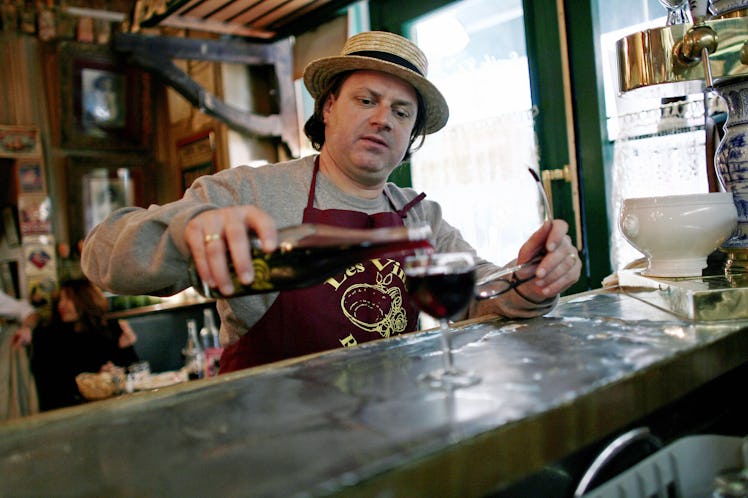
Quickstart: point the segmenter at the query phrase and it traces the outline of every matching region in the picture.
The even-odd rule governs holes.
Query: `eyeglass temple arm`
[[[476,286],[480,286],[507,275],[510,275],[518,271],[531,266],[536,265],[543,259],[544,253],[536,256],[532,259],[524,263],[500,269],[485,276],[476,282]]]
[[[532,168],[528,167],[529,172],[533,177],[540,192],[544,207],[545,213],[545,221],[549,221],[553,219],[553,214],[548,195],[545,189],[541,180],[536,171]]]

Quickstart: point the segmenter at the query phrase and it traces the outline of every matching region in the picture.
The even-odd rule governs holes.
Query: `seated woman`
[[[84,401],[77,387],[75,378],[79,373],[106,371],[114,365],[125,367],[139,360],[132,345],[135,341],[135,335],[126,323],[109,324],[105,317],[108,307],[106,298],[101,290],[86,279],[77,279],[63,282],[53,308],[53,313],[49,322],[34,329],[32,340],[32,357],[31,364],[35,379],[41,411],[78,404]]]

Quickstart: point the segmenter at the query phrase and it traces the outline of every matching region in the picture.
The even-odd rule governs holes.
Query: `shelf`
[[[193,291],[183,291],[183,292],[167,298],[160,298],[161,302],[154,304],[113,311],[110,312],[106,315],[108,319],[114,319],[129,318],[155,312],[166,311],[213,303],[215,300],[203,297]]]

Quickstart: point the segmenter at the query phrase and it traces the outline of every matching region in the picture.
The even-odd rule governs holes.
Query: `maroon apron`
[[[407,298],[402,258],[374,259],[351,266],[344,272],[330,278],[321,284],[309,288],[280,292],[273,304],[254,326],[235,343],[225,348],[220,361],[220,372],[224,373],[284,359],[341,347],[346,347],[373,340],[416,330],[418,313]],[[317,223],[352,228],[366,228],[403,226],[407,211],[423,199],[426,194],[421,194],[397,211],[391,200],[387,198],[395,212],[384,212],[368,215],[362,212],[347,210],[319,210],[313,206],[320,161],[316,159],[307,204],[303,216],[303,223]]]

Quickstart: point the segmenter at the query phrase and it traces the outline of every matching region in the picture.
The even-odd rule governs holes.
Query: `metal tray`
[[[723,273],[696,277],[663,278],[643,275],[641,270],[621,270],[618,275],[619,285],[623,292],[687,319],[701,321],[741,319],[748,318],[748,274],[743,273],[727,274]]]

